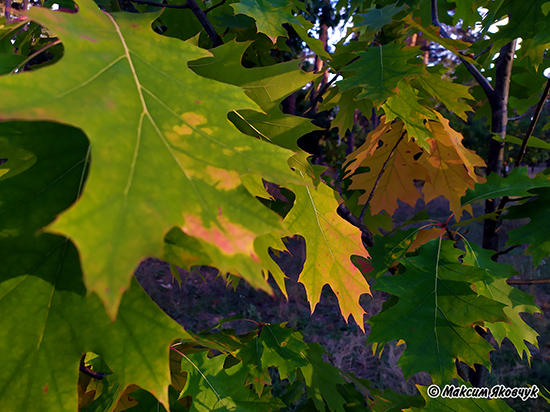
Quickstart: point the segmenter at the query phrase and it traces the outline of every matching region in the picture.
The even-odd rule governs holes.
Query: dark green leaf
[[[470,284],[489,277],[484,269],[459,264],[458,259],[463,252],[453,247],[453,242],[439,239],[435,239],[420,247],[417,255],[400,260],[406,269],[404,275],[380,277],[374,287],[396,296],[400,299],[396,305],[369,320],[372,326],[368,342],[386,342],[402,339],[406,342],[407,348],[397,364],[402,367],[405,379],[420,371],[429,371],[435,383],[445,383],[458,376],[454,360],[458,358],[470,364],[477,363],[489,366],[489,352],[493,347],[477,334],[473,326],[486,321],[506,321],[503,311],[505,305],[478,295],[470,288]]]

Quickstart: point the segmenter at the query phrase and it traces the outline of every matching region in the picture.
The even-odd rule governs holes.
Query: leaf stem
[[[147,0],[129,0],[133,3],[135,3],[149,5],[157,7],[165,8],[178,9],[188,9],[190,8],[188,4],[187,3],[178,5],[175,5],[163,3],[158,3],[153,1]]]
[[[388,157],[384,163],[380,172],[379,173],[374,185],[371,191],[368,199],[363,208],[359,217],[359,218],[362,222],[362,220],[366,212],[366,210],[373,196],[379,182],[382,176],[389,161],[393,155],[398,145],[403,139],[405,135],[405,132],[403,132],[398,140],[395,144],[390,153]]]

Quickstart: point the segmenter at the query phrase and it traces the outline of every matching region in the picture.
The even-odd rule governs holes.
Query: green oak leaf
[[[432,25],[427,26],[423,26],[420,21],[420,18],[413,18],[411,14],[402,20],[406,24],[421,32],[424,36],[427,39],[438,43],[457,56],[467,61],[472,64],[477,64],[477,62],[470,57],[458,52],[458,50],[467,50],[471,44],[461,40],[444,37],[440,36],[440,28]]]
[[[429,152],[430,146],[426,139],[433,138],[433,134],[426,126],[428,119],[436,120],[436,118],[431,110],[418,103],[417,91],[404,81],[398,82],[396,94],[388,98],[382,107],[386,115],[386,122],[390,122],[398,118],[402,120],[404,124],[409,136],[415,138],[418,145]]]
[[[5,131],[0,124],[0,181],[13,177],[27,170],[35,164],[37,159],[36,155],[32,152],[7,143],[1,134]]]
[[[292,4],[285,0],[241,0],[240,2],[231,4],[231,7],[235,10],[235,14],[243,14],[253,18],[256,22],[258,32],[266,34],[270,39],[274,44],[279,36],[287,36],[287,31],[281,26],[285,23],[300,23],[292,13]]]
[[[27,16],[59,34],[65,48],[64,57],[59,63],[39,71],[0,78],[4,98],[0,106],[0,119],[45,119],[75,125],[86,133],[91,142],[93,163],[83,194],[75,206],[60,216],[50,229],[67,235],[75,241],[81,255],[87,286],[100,295],[111,317],[115,317],[122,293],[127,288],[134,268],[144,256],[161,256],[164,234],[175,225],[198,239],[218,256],[230,256],[233,260],[246,261],[245,272],[254,266],[253,242],[256,237],[280,229],[280,222],[272,212],[263,209],[251,220],[248,207],[254,200],[240,184],[240,174],[257,173],[270,181],[282,183],[296,179],[286,164],[291,152],[242,135],[227,121],[227,113],[237,108],[257,108],[240,89],[203,78],[186,68],[187,61],[207,56],[208,52],[185,42],[157,35],[149,27],[158,14],[105,14],[90,0],[81,0],[77,14],[53,12],[44,8],[33,8]],[[86,107],[85,115],[73,107]]]
[[[362,294],[371,293],[368,284],[357,267],[351,261],[351,255],[369,257],[362,244],[360,230],[339,217],[336,210],[339,204],[336,192],[320,181],[317,187],[291,184],[287,186],[296,194],[296,200],[294,206],[286,217],[284,222],[291,233],[304,236],[306,244],[306,261],[298,280],[304,284],[310,305],[314,308],[319,301],[322,288],[328,283],[338,298],[342,314],[347,321],[350,315],[354,318],[358,325],[363,329],[363,317],[364,311],[359,304],[359,298]],[[307,180],[302,172],[298,172],[303,178]]]
[[[402,410],[410,410],[404,408],[417,407],[421,407],[425,405],[425,403],[420,395],[409,395],[396,392],[388,388],[383,391],[378,389],[370,389],[371,396],[373,397],[373,402],[371,408],[372,412],[402,412]]]
[[[25,54],[20,53],[16,53],[16,47],[11,41],[14,36],[20,31],[25,22],[19,20],[6,25],[6,21],[4,15],[0,19],[0,75],[10,73],[26,60]]]
[[[427,387],[417,385],[417,387],[427,404],[423,408],[413,407],[407,410],[413,412],[439,412],[443,411],[454,412],[470,411],[491,412],[514,412],[502,399],[468,398],[449,398],[437,397],[433,398],[427,395]],[[443,388],[442,384],[440,387]]]
[[[528,140],[527,147],[530,147],[546,149],[550,149],[550,143],[546,142],[543,140],[533,136],[530,136]],[[504,139],[496,135],[493,135],[493,140],[500,141],[507,143],[512,143],[521,146],[523,142],[523,140],[517,137],[510,135],[506,135]]]
[[[0,148],[3,141],[27,153],[33,153],[36,161],[31,168],[6,180],[0,179],[0,238],[33,234],[54,220],[57,215],[76,201],[83,180],[86,172],[85,167],[88,161],[89,143],[81,130],[56,123],[36,122],[0,122]],[[2,166],[10,165],[10,157]]]
[[[237,112],[230,113],[228,117],[242,133],[267,141],[288,149],[296,151],[301,151],[297,143],[297,139],[302,136],[315,130],[321,130],[321,128],[313,125],[310,119],[280,113],[265,114],[250,110],[241,110]]]
[[[357,100],[357,96],[361,91],[358,87],[341,93],[338,92],[338,87],[334,87],[331,91],[323,100],[323,101],[319,108],[319,111],[328,110],[338,105],[338,112],[331,124],[332,127],[337,127],[341,136],[345,135],[347,130],[352,130],[355,123],[356,113],[356,109],[358,109],[364,114],[369,115],[372,111],[372,102],[367,99],[361,99]]]
[[[123,295],[116,322],[111,322],[96,294],[88,295],[83,281],[77,250],[67,238],[50,234],[43,234],[37,237],[31,235],[0,239],[0,259],[5,265],[0,275],[0,311],[11,314],[0,319],[0,349],[3,353],[0,374],[0,403],[4,412],[28,411],[75,411],[77,407],[77,385],[79,360],[84,353],[92,351],[100,355],[117,377],[122,388],[134,383],[152,392],[163,404],[167,405],[170,376],[168,360],[169,344],[175,339],[189,337],[186,332],[158,308],[134,278],[130,290]]]
[[[248,96],[253,100],[267,113],[272,115],[280,111],[279,105],[283,99],[317,78],[319,74],[306,73],[299,69],[299,61],[296,60],[265,67],[246,68],[242,66],[241,57],[250,44],[249,42],[239,43],[232,41],[212,50],[213,57],[205,57],[192,61],[188,65],[196,73],[204,77],[243,88]]]
[[[312,174],[310,164],[305,160],[308,155],[297,146],[297,139],[304,134],[317,129],[309,119],[281,113],[280,104],[285,98],[294,92],[301,89],[320,75],[303,72],[300,68],[297,60],[265,67],[256,67],[248,70],[242,66],[241,57],[250,43],[229,42],[213,50],[214,57],[200,59],[189,63],[189,67],[202,76],[243,88],[248,96],[260,106],[264,113],[252,110],[236,110],[228,114],[228,118],[244,133],[298,152],[293,158],[294,167],[308,174]]]
[[[533,257],[533,262],[535,267],[539,266],[543,259],[550,257],[550,243],[547,224],[548,220],[548,206],[550,198],[550,189],[546,188],[532,190],[532,194],[538,195],[536,199],[523,204],[511,207],[505,217],[507,219],[519,219],[530,218],[530,222],[507,232],[509,237],[506,246],[526,244],[530,245],[524,253],[529,254]]]
[[[400,81],[407,78],[425,73],[425,68],[421,65],[415,65],[407,62],[420,54],[419,48],[415,47],[400,46],[394,43],[391,44],[369,48],[366,52],[358,52],[360,59],[350,64],[344,68],[344,72],[356,72],[338,83],[342,92],[357,87],[363,88],[357,98],[366,98],[372,101],[378,107],[382,105],[388,98],[397,94],[395,89]]]
[[[364,275],[374,279],[377,279],[386,273],[391,265],[396,262],[404,256],[417,235],[419,229],[413,228],[405,230],[400,230],[388,236],[382,236],[376,235],[374,238],[374,245],[368,250],[371,256],[361,268]]]
[[[308,31],[313,29],[314,27],[313,23],[305,19],[304,15],[299,15],[296,17],[299,23],[290,23],[300,38],[305,42],[309,49],[313,51],[316,55],[324,59],[331,60],[331,55],[325,50],[324,45],[322,41],[316,38],[312,37],[308,35]]]
[[[491,39],[495,42],[493,48],[496,50],[515,38],[520,37],[524,40],[532,39],[534,41],[529,45],[533,48],[546,43],[550,42],[550,35],[547,30],[550,26],[550,15],[543,13],[543,8],[548,0],[534,0],[522,5],[512,0],[504,0],[498,11],[498,15],[509,18],[508,24],[500,26],[497,33],[490,35]]]
[[[312,399],[318,411],[326,411],[325,401],[329,411],[336,412],[345,412],[344,405],[347,403],[344,397],[338,392],[338,387],[345,384],[346,382],[341,375],[339,369],[324,361],[322,357],[325,352],[324,348],[317,343],[308,343],[309,349],[304,355],[308,362],[308,365],[300,368],[306,382],[308,398]]]
[[[224,365],[229,355],[223,354],[210,358],[207,351],[184,355],[181,364],[182,370],[188,373],[187,384],[179,397],[190,395],[194,398],[189,412],[240,411],[271,411],[276,410],[284,406],[280,399],[272,397],[268,390],[259,397],[255,391],[245,386],[249,368],[242,362],[225,369]]]
[[[527,167],[522,168],[514,168],[507,177],[501,177],[494,173],[490,174],[485,183],[476,183],[474,189],[467,189],[466,193],[461,199],[462,207],[478,200],[492,199],[504,196],[533,196],[534,194],[528,191],[532,189],[542,187],[550,187],[550,175],[540,173],[533,178],[528,177],[527,172]]]
[[[449,81],[443,79],[441,75],[437,73],[429,73],[428,75],[415,77],[421,88],[425,90],[428,96],[435,98],[444,104],[448,110],[452,112],[465,121],[467,120],[466,111],[472,111],[472,107],[463,101],[463,99],[473,100],[473,96],[468,93],[469,87]]]
[[[404,5],[397,7],[397,3],[380,8],[372,8],[367,10],[366,13],[355,15],[362,17],[361,21],[355,24],[355,27],[359,28],[361,33],[365,33],[366,31],[373,32],[379,32],[382,28],[384,26],[390,23],[395,15],[409,7],[405,3]]]
[[[514,345],[520,357],[524,354],[530,354],[530,350],[525,343],[526,341],[538,348],[538,333],[525,323],[519,313],[540,313],[541,311],[534,302],[532,296],[506,283],[506,279],[519,274],[511,265],[507,265],[491,260],[495,251],[483,249],[474,243],[467,242],[466,246],[467,254],[463,259],[465,263],[487,270],[493,279],[487,279],[474,283],[478,294],[505,304],[504,312],[508,318],[508,322],[486,322],[484,326],[488,327],[499,346],[504,338],[508,338]]]
[[[367,342],[386,342],[402,339],[408,344],[398,363],[402,368],[405,379],[420,371],[428,371],[436,384],[445,383],[458,376],[456,371],[455,362],[457,358],[471,365],[478,363],[490,367],[489,354],[493,347],[476,333],[474,324],[506,320],[502,310],[505,305],[477,294],[469,287],[473,283],[489,277],[484,269],[460,264],[458,259],[463,252],[453,247],[453,242],[439,238],[429,242],[419,248],[418,255],[402,259],[400,263],[406,268],[405,272],[396,276],[380,277],[374,287],[400,298],[396,304],[387,310],[369,319],[372,329]]]
[[[286,325],[266,324],[261,326],[256,337],[248,343],[246,348],[241,350],[237,356],[242,359],[244,363],[250,367],[252,366],[263,372],[267,371],[268,367],[274,366],[278,369],[281,379],[294,378],[296,369],[307,365],[307,361],[304,355],[308,348],[308,344],[304,343],[300,333],[292,329],[283,327]]]
[[[167,27],[163,34],[165,36],[187,40],[193,37],[203,30],[202,26],[191,10],[187,9],[177,9],[167,8],[160,17],[160,21]],[[169,2],[172,5],[178,5],[185,4],[187,0],[173,0]],[[205,7],[203,2],[198,2],[197,4]]]

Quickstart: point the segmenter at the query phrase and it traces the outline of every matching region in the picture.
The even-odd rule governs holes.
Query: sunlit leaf
[[[258,173],[272,182],[292,181],[294,176],[285,164],[291,152],[239,134],[227,120],[227,113],[237,108],[256,108],[240,89],[202,78],[184,66],[188,60],[205,57],[208,53],[185,42],[157,35],[150,30],[150,24],[158,15],[121,14],[109,15],[101,12],[91,0],[81,0],[78,14],[60,13],[34,7],[28,15],[59,35],[65,47],[65,56],[59,63],[39,71],[0,79],[4,98],[0,106],[0,118],[5,119],[47,119],[75,125],[85,131],[91,142],[93,163],[83,195],[78,203],[56,221],[52,229],[70,236],[75,242],[81,255],[87,286],[100,295],[113,318],[123,292],[128,286],[132,271],[143,256],[161,256],[164,234],[175,225],[191,231],[207,248],[211,244],[217,256],[224,255],[244,264],[243,276],[255,266],[254,257],[249,255],[254,238],[275,229],[277,218],[267,210],[259,209],[252,223],[246,204],[255,201],[240,184],[239,176],[244,173]],[[86,106],[86,116],[79,110],[66,111],[63,108]],[[219,248],[215,245],[219,238],[231,246]],[[244,236],[238,242],[230,239],[238,232]]]

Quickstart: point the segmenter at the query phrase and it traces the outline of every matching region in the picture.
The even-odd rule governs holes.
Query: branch
[[[405,135],[405,132],[403,132],[398,140],[395,144],[390,153],[388,157],[384,163],[382,168],[380,172],[370,193],[369,197],[360,214],[359,218],[362,222],[364,216],[366,212],[366,210],[373,196],[379,182],[382,176],[389,161],[393,155],[398,145],[403,139]]]
[[[206,14],[211,11],[218,7],[223,6],[221,5],[225,4],[226,0],[222,0],[221,2],[215,5],[211,6],[211,7],[204,10],[204,14]]]
[[[213,47],[219,46],[223,44],[223,40],[221,38],[217,33],[208,19],[205,13],[198,5],[195,0],[187,0],[186,3],[191,11],[195,14],[195,16],[203,27],[213,43]]]
[[[364,247],[367,249],[374,245],[374,241],[373,236],[362,220],[354,216],[351,212],[347,207],[345,203],[341,203],[337,209],[337,214],[345,220],[354,226],[360,229],[362,233],[361,237]]]
[[[490,99],[492,98],[494,91],[490,83],[477,68],[467,61],[461,57],[460,58],[461,62],[464,64],[467,69],[482,88],[487,97]],[[438,17],[437,6],[437,0],[431,0],[431,4],[432,24],[435,26],[440,28],[440,35],[444,38],[450,38],[449,34],[446,31],[439,21]]]
[[[543,107],[550,92],[550,78],[546,84],[545,89],[537,106],[534,114],[528,129],[524,138],[517,158],[515,163],[515,167],[519,167],[519,165],[525,153],[528,141],[533,131],[540,116]]]
[[[187,3],[179,5],[174,5],[162,3],[159,3],[147,0],[129,0],[133,3],[144,4],[162,8],[181,9],[188,9],[190,8],[188,4]]]
[[[513,285],[524,285],[543,284],[550,284],[550,279],[508,279],[506,284]]]
[[[221,37],[219,36],[206,16],[206,12],[211,10],[214,8],[219,6],[224,3],[224,0],[219,4],[212,7],[204,11],[199,7],[195,0],[187,0],[185,4],[179,5],[174,5],[168,4],[158,3],[148,0],[130,0],[131,2],[141,4],[145,4],[157,7],[179,9],[187,9],[191,10],[210,38],[213,43],[213,48],[223,44]]]

